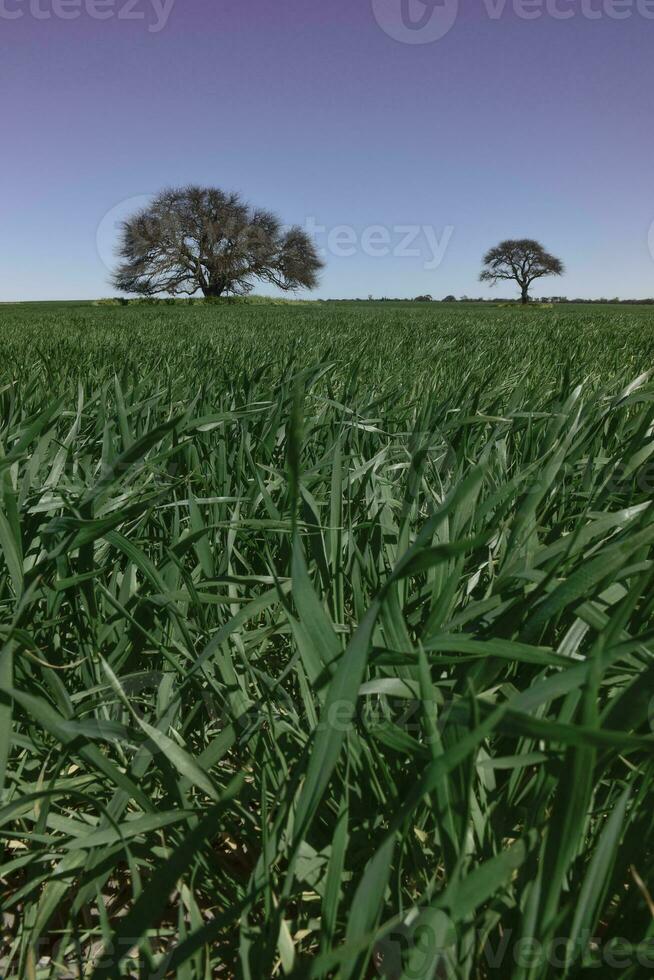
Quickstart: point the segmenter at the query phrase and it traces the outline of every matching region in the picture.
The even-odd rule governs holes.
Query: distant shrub
[[[248,305],[246,306],[259,305],[285,306],[292,305],[311,305],[314,301],[308,300],[300,300],[283,297],[268,297],[255,294],[244,296],[205,297],[199,300],[200,303],[211,305]]]
[[[200,302],[204,305],[216,306],[229,304],[229,303],[234,301],[227,297],[217,297],[209,296],[201,299]]]
[[[93,306],[126,306],[130,305],[139,306],[197,306],[210,305],[214,306],[253,305],[258,306],[269,305],[273,306],[310,305],[318,301],[287,298],[288,297],[269,297],[256,294],[244,296],[236,296],[206,297],[200,296],[180,297],[142,296],[129,299],[125,297],[111,297],[103,298],[93,301]],[[426,300],[427,296],[421,298]]]

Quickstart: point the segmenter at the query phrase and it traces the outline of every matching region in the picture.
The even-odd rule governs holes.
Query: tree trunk
[[[223,282],[213,282],[202,288],[203,293],[205,297],[220,297],[225,292],[226,286]]]
[[[523,285],[521,291],[521,301],[522,305],[527,305],[529,301],[529,296],[528,292],[529,288],[528,285]]]

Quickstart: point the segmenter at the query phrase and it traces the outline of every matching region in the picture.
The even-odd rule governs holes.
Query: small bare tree
[[[251,208],[235,193],[226,193],[218,189],[191,186],[161,192],[148,207],[123,222],[118,252],[121,262],[113,276],[113,285],[121,291],[146,295],[161,293],[192,295],[200,290],[206,297],[217,297],[227,294],[248,294],[258,279],[287,291],[302,288],[314,288],[318,282],[318,273],[323,265],[309,236],[299,226],[284,230],[278,218],[270,211]]]
[[[503,280],[515,280],[520,287],[522,304],[529,303],[529,287],[534,280],[550,275],[561,275],[565,272],[563,263],[557,258],[545,251],[544,247],[537,241],[528,239],[506,240],[488,251],[483,260],[485,268],[480,275],[480,280],[494,284]]]

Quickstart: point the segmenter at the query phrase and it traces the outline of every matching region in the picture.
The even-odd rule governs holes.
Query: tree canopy
[[[160,293],[192,295],[200,290],[206,297],[217,297],[227,294],[248,294],[257,281],[265,282],[286,291],[316,286],[322,265],[312,240],[299,226],[284,229],[278,217],[271,211],[250,207],[238,193],[226,193],[218,188],[187,187],[165,190],[147,207],[123,222],[118,252],[121,262],[113,276],[113,285],[121,291],[145,295]]]
[[[530,239],[520,239],[518,240],[506,240],[488,251],[484,257],[484,268],[480,275],[480,280],[488,282],[493,285],[502,280],[514,280],[520,285],[522,304],[529,302],[529,289],[532,282],[539,278],[550,275],[561,275],[565,272],[563,262],[545,250],[540,242]]]

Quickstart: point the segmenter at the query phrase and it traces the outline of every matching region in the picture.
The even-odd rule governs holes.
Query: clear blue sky
[[[326,227],[317,237],[328,261],[317,296],[495,295],[477,281],[482,252],[504,237],[536,237],[567,263],[565,279],[544,280],[537,294],[640,297],[654,295],[654,261],[647,241],[654,214],[654,2],[601,0],[534,0],[522,9],[512,0],[465,0],[427,6],[420,0],[133,0],[69,0],[0,0],[0,101],[3,137],[0,171],[0,300],[92,297],[112,294],[107,279],[117,219],[134,203],[168,185],[198,182],[239,190],[254,203],[274,208],[285,221]],[[406,13],[427,23],[422,32],[407,26]],[[433,18],[451,15],[454,21],[448,31]]]

